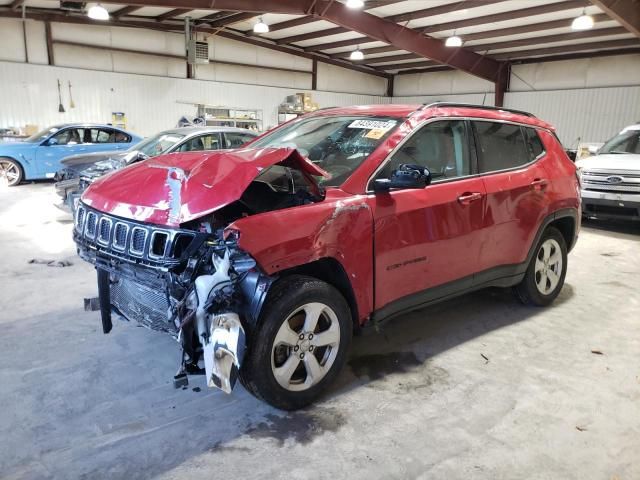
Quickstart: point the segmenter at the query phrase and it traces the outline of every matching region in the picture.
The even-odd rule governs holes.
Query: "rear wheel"
[[[14,160],[7,158],[0,158],[0,185],[14,186],[19,184],[23,178],[23,172],[21,166]]]
[[[248,356],[242,366],[241,379],[246,388],[257,397],[280,409],[293,410],[306,406],[320,396],[336,377],[344,364],[352,333],[352,320],[346,301],[336,289],[328,284],[310,277],[293,276],[284,279],[274,286],[267,300],[256,331],[252,332],[252,340]]]
[[[549,305],[559,295],[564,283],[567,266],[567,247],[563,235],[554,227],[548,227],[536,247],[535,253],[529,265],[524,278],[520,284],[515,287],[516,294],[523,303],[541,306]]]

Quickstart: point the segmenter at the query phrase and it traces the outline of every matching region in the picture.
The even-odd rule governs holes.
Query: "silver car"
[[[250,130],[238,128],[216,126],[218,127],[186,127],[167,130],[145,139],[125,151],[115,151],[69,156],[61,161],[63,168],[55,173],[56,191],[61,198],[60,207],[64,209],[74,210],[78,200],[86,188],[96,179],[108,173],[125,167],[136,162],[167,153],[225,149],[237,148],[249,142],[260,134]]]

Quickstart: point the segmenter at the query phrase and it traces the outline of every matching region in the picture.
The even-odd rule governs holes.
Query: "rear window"
[[[486,121],[473,121],[472,123],[476,139],[478,154],[479,169],[481,173],[511,169],[528,163],[532,160],[529,149],[520,126],[511,124]]]

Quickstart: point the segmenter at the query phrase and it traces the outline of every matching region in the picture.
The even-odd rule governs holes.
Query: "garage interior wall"
[[[184,38],[181,34],[139,29],[52,23],[53,50],[56,67],[49,67],[44,22],[27,20],[24,25],[28,38],[25,50],[22,20],[0,18],[0,76],[4,88],[0,89],[0,126],[22,126],[30,122],[40,126],[69,121],[109,121],[113,111],[125,111],[130,130],[146,135],[174,126],[181,115],[194,115],[196,103],[262,110],[264,129],[277,124],[277,107],[287,95],[311,89],[311,60],[223,38],[209,36],[211,64],[195,66],[195,79],[186,79],[185,59],[156,56],[151,54],[184,56]],[[579,138],[586,142],[603,142],[627,125],[640,120],[640,55],[615,56],[513,65],[509,91],[505,96],[505,106],[529,111],[555,125],[560,139],[567,147],[574,146]],[[446,101],[494,105],[494,84],[459,71],[396,75],[393,98],[385,97],[386,82],[384,78],[357,72],[319,62],[314,100],[322,107],[361,104],[400,103],[424,103]],[[72,82],[75,108],[58,114],[57,79],[63,81],[63,104],[68,105],[68,81]],[[142,50],[150,54],[135,54],[110,50],[103,47]],[[238,66],[231,63],[244,63],[252,66]],[[71,45],[80,43],[94,47]]]
[[[73,121],[110,122],[112,112],[126,112],[128,129],[143,135],[174,127],[181,116],[196,114],[195,104],[203,104],[262,110],[264,129],[277,125],[277,107],[287,96],[299,92],[311,92],[314,100],[322,107],[347,105],[388,103],[389,99],[383,96],[386,90],[386,79],[328,65],[318,64],[317,91],[311,91],[312,60],[217,37],[209,37],[211,64],[195,65],[195,79],[186,79],[186,62],[182,59],[151,55],[155,53],[180,56],[184,54],[184,35],[132,28],[91,26],[51,23],[55,65],[49,67],[44,22],[26,20],[28,64],[25,52],[22,20],[0,19],[0,72],[3,87],[0,91],[0,126],[21,126],[28,124],[43,126]],[[57,79],[63,83],[62,95],[66,113],[58,113]],[[142,54],[113,51],[102,46],[150,52]],[[69,109],[68,82],[71,82],[75,109]],[[238,66],[230,63],[244,63],[252,66]],[[72,45],[80,43],[97,47]]]
[[[566,147],[576,146],[578,141],[589,142],[603,142],[618,133],[623,127],[640,121],[640,54],[633,54],[526,64],[512,66],[509,91],[505,93],[504,107],[528,111],[554,125],[560,139]],[[396,76],[394,103],[427,103],[439,101],[448,101],[490,105],[494,104],[494,84],[459,71],[440,72],[400,75]]]

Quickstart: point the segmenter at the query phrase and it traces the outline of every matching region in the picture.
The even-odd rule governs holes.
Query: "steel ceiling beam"
[[[269,13],[295,14],[302,15],[306,14],[306,10],[312,2],[309,0],[126,0],[126,4],[141,7],[159,7],[171,9],[186,8],[192,10],[222,10],[236,12],[249,12],[258,14]],[[124,0],[100,0],[102,4],[109,3],[122,4]]]
[[[518,10],[513,10],[501,13],[457,21],[439,24],[416,29],[417,30],[424,33],[432,33],[447,30],[454,30],[458,28],[488,24],[500,21],[513,20],[526,17],[556,12],[572,8],[577,8],[585,6],[589,3],[585,0],[571,0],[566,1]],[[335,42],[329,42],[306,47],[305,50],[310,51],[322,51],[337,48],[360,45],[366,43],[375,41],[374,39],[367,37],[358,38]],[[525,33],[537,30],[531,30],[519,32],[516,30],[523,27],[511,27],[514,29],[512,34]],[[469,35],[464,35],[465,40],[471,40]],[[570,22],[573,19],[567,19],[566,21]],[[387,51],[393,51],[393,49],[388,49]]]
[[[174,9],[162,14],[155,17],[154,17],[156,21],[161,22],[170,18],[176,17],[180,15],[185,14],[193,10],[190,9]]]
[[[139,9],[141,7],[133,6],[127,6],[109,14],[113,17],[118,18],[122,16],[128,15],[133,12]]]
[[[431,33],[449,30],[454,30],[466,27],[486,24],[523,18],[527,18],[533,16],[559,12],[571,9],[585,7],[589,5],[588,0],[570,0],[560,2],[504,12],[472,18],[432,25],[418,29],[421,33]]]
[[[495,82],[502,67],[502,63],[461,48],[452,48],[446,47],[443,41],[428,37],[390,21],[365,12],[352,12],[344,4],[337,2],[317,2],[314,7],[317,13],[322,8],[322,17],[341,27],[358,32],[379,41],[396,46],[401,50],[405,50],[436,61],[441,64],[447,65],[489,81]]]
[[[427,60],[423,60],[414,62],[398,63],[394,64],[382,65],[378,65],[377,68],[386,71],[397,70],[407,68],[411,68],[432,67],[441,66],[436,62]]]
[[[537,45],[547,43],[577,40],[587,40],[604,36],[623,35],[628,33],[623,27],[613,27],[611,28],[606,28],[553,35],[538,36],[533,38],[529,38],[499,42],[481,44],[465,47],[471,50],[476,51],[495,50]]]
[[[447,4],[385,17],[381,17],[386,20],[397,23],[408,22],[415,19],[421,19],[476,7],[499,3],[506,0],[464,0]],[[341,28],[333,28],[308,33],[304,34],[291,36],[279,39],[279,43],[293,43],[349,32],[349,29]],[[374,41],[371,37],[362,37],[360,43]],[[367,8],[370,8],[367,2]]]
[[[250,19],[256,17],[256,14],[252,13],[236,13],[218,20],[207,22],[213,28],[219,28],[236,23],[239,23]]]
[[[611,49],[631,47],[640,47],[640,39],[625,39],[621,40],[613,40],[601,42],[591,42],[575,45],[568,45],[556,47],[551,47],[520,51],[508,52],[492,55],[492,59],[505,60],[518,59],[536,56],[546,56],[558,54],[564,54],[591,50],[598,51],[605,49]]]
[[[605,12],[610,17],[618,22],[626,29],[637,37],[640,37],[640,0],[591,0],[591,3],[595,5]]]
[[[565,19],[524,25],[516,27],[512,27],[490,30],[463,35],[463,40],[467,42],[484,39],[509,36],[562,28],[569,28],[573,19]],[[366,49],[361,49],[365,56],[395,51],[399,50],[393,46],[386,46],[382,47],[374,47]],[[604,14],[593,15],[595,24],[605,21],[610,20],[608,16]],[[348,58],[352,52],[348,51],[330,55],[335,58]],[[545,37],[535,37],[538,38],[547,38]]]
[[[537,63],[541,63],[559,61],[572,60],[590,58],[604,57],[616,55],[623,55],[640,54],[640,47],[628,48],[612,50],[606,50],[591,52],[583,52],[560,54],[544,57],[528,58],[509,60],[512,65]]]

